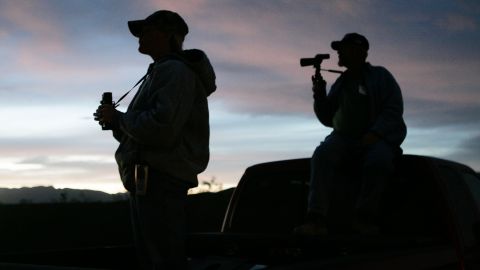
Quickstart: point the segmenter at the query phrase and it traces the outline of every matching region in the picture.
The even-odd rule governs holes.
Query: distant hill
[[[49,186],[39,186],[37,187],[12,189],[6,188],[0,188],[0,204],[42,203],[51,203],[74,202],[110,202],[124,200],[129,196],[125,193],[109,194],[104,192],[91,190],[63,189],[59,189]]]
[[[129,202],[125,200],[107,202],[98,202],[40,203],[6,204],[0,205],[0,237],[1,241],[0,248],[0,262],[7,262],[38,263],[38,261],[26,261],[21,254],[13,261],[7,261],[8,253],[53,250],[58,250],[125,245],[133,245],[132,231],[130,219]],[[220,232],[224,216],[234,189],[230,188],[219,192],[208,192],[188,195],[186,212],[187,216],[187,231],[192,232]],[[46,190],[56,190],[50,187],[42,187]],[[82,257],[76,256],[76,260],[82,260]],[[63,258],[54,258],[57,262]],[[126,269],[121,267],[108,269]],[[39,258],[43,258],[39,252]]]

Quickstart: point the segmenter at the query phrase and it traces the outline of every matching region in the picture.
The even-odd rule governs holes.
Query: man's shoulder
[[[366,63],[367,71],[371,72],[380,73],[390,73],[386,67],[378,65],[373,65],[369,63]]]
[[[167,57],[159,61],[155,62],[154,67],[156,69],[162,69],[177,70],[188,69],[188,67],[186,63],[180,59],[179,58],[171,57]]]
[[[395,80],[393,75],[392,74],[388,69],[383,66],[374,66],[369,63],[367,63],[366,74],[367,79],[369,77],[380,79]]]
[[[166,58],[159,61],[155,62],[153,70],[153,76],[163,78],[171,78],[181,76],[181,77],[186,76],[188,77],[193,76],[193,72],[185,62],[180,59],[171,57],[173,58]]]

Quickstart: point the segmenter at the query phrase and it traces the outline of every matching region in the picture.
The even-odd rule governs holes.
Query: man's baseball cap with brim
[[[366,51],[368,51],[369,47],[369,43],[367,39],[364,36],[357,33],[349,33],[344,36],[342,40],[338,41],[334,41],[330,44],[332,49],[337,51],[346,45],[352,45],[357,46],[362,49]]]
[[[135,37],[139,37],[144,26],[148,25],[152,25],[158,27],[158,29],[170,32],[184,36],[186,36],[189,31],[188,26],[181,16],[174,12],[166,10],[160,10],[155,12],[146,18],[142,20],[138,20],[128,21],[128,26],[130,31]]]

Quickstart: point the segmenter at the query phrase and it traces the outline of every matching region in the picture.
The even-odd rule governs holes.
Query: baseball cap
[[[188,26],[181,16],[178,13],[167,10],[159,10],[150,15],[146,18],[142,20],[138,20],[128,21],[128,26],[130,31],[135,37],[139,37],[141,33],[142,29],[145,25],[153,25],[159,27],[159,29],[167,31],[184,36],[186,36],[189,31]]]
[[[339,41],[333,41],[331,44],[331,48],[335,50],[338,50],[345,45],[353,45],[358,46],[366,51],[368,51],[369,47],[369,43],[367,39],[364,36],[357,33],[348,33]]]

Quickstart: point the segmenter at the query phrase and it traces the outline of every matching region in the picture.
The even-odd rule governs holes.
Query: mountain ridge
[[[111,202],[115,201],[126,200],[128,197],[127,193],[121,193],[111,194],[96,190],[80,189],[72,189],[68,188],[58,189],[51,186],[37,186],[35,187],[9,188],[0,188],[0,204],[14,204],[37,203],[57,203],[80,202]]]

